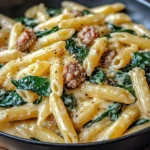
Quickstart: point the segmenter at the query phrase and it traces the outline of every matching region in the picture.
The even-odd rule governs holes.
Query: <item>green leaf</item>
[[[82,11],[82,15],[85,16],[89,14],[91,14],[91,12],[90,11],[85,9],[85,10]]]
[[[28,27],[33,28],[37,25],[38,25],[38,24],[37,20],[36,20],[32,18],[22,17],[18,17],[20,18],[16,18],[14,19],[18,22],[20,22],[24,25]]]
[[[47,12],[49,15],[49,16],[53,17],[58,15],[62,13],[62,11],[63,10],[59,9],[54,8],[56,9],[53,8],[49,8],[48,7]]]
[[[64,102],[65,106],[69,108],[71,110],[75,108],[77,104],[76,99],[72,94],[67,94],[65,90],[64,89],[62,96],[61,97]]]
[[[0,69],[5,65],[1,64],[0,64]]]
[[[106,23],[108,27],[108,29],[109,27],[111,31],[110,34],[105,35],[104,37],[111,38],[111,33],[122,32],[124,32],[129,33],[133,35],[137,35],[135,31],[130,29],[125,29],[120,26],[118,26],[114,24],[110,23]]]
[[[98,68],[94,70],[92,74],[88,79],[90,82],[98,84],[102,84],[103,83],[105,79],[105,75],[102,69]]]
[[[24,102],[20,95],[15,91],[8,91],[1,89],[0,90],[0,107],[8,108],[11,107],[18,106],[26,104],[26,102]]]
[[[133,88],[131,79],[127,72],[123,72],[119,71],[121,72],[117,72],[114,78],[114,80],[116,84],[115,86],[118,86],[125,89],[126,90],[127,90],[135,97],[136,97],[135,92]]]
[[[131,63],[129,65],[122,69],[124,71],[129,71],[136,67],[139,67],[143,69],[143,71],[144,69],[146,73],[149,72],[150,72],[150,52],[149,51],[147,52],[135,52],[132,59]]]
[[[145,74],[147,82],[150,88],[150,73],[147,73]]]
[[[87,47],[85,46],[77,46],[75,41],[73,37],[67,40],[66,41],[66,48],[79,62],[79,63],[83,64],[82,63],[88,54],[89,51]]]
[[[53,28],[49,30],[39,31],[35,32],[35,33],[38,39],[39,38],[40,38],[47,35],[55,32],[61,29],[57,26],[53,27]]]
[[[95,119],[85,124],[84,127],[89,127],[97,122],[101,121],[102,119],[106,117],[110,117],[111,120],[116,121],[118,118],[120,116],[123,104],[119,103],[113,103],[112,105],[108,106],[108,109]]]
[[[48,78],[35,76],[26,76],[21,79],[17,81],[13,79],[11,81],[14,86],[18,89],[27,90],[31,91],[39,95],[40,96],[49,96],[51,92],[50,86],[50,82]]]
[[[37,105],[41,103],[42,101],[42,97],[41,95],[38,99],[33,102],[33,104]]]
[[[135,126],[136,126],[147,123],[148,121],[149,123],[149,119],[145,118],[142,118],[138,120],[133,123],[129,128],[131,128]]]
[[[150,39],[150,37],[144,34],[145,35],[143,35],[140,37],[145,38]]]

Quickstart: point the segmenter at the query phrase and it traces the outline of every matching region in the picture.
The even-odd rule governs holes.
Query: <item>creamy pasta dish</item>
[[[69,1],[63,1],[60,9],[49,8],[43,4],[36,5],[28,9],[23,17],[15,18],[10,18],[0,13],[0,131],[9,134],[23,138],[37,141],[55,143],[83,143],[107,140],[117,138],[137,131],[150,126],[149,117],[150,119],[150,31],[142,25],[134,23],[130,17],[124,13],[125,6],[121,3],[118,3],[91,8]]]

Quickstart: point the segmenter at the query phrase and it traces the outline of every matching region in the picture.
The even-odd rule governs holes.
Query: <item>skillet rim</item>
[[[24,143],[37,145],[44,146],[50,146],[55,147],[53,146],[62,147],[86,147],[98,145],[112,144],[113,143],[125,140],[129,138],[135,137],[150,131],[150,127],[147,127],[143,129],[132,133],[124,136],[121,136],[121,137],[109,140],[100,141],[96,142],[86,143],[76,143],[72,144],[66,143],[53,143],[43,142],[37,141],[26,139],[19,137],[15,136],[2,132],[0,132],[0,136],[2,136],[6,138],[10,138],[8,139],[19,141]],[[150,8],[150,3],[146,0],[142,1],[144,0],[134,0],[141,4],[146,6]]]

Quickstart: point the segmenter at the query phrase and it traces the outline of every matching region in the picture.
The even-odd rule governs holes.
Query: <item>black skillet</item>
[[[4,133],[0,133],[0,145],[2,145],[7,148],[11,150],[150,150],[150,128],[147,128],[130,135],[112,140],[105,141],[92,143],[82,144],[58,144],[44,143],[28,140],[23,139],[9,135]],[[76,0],[76,2],[78,2],[90,7],[98,6],[104,4],[118,2],[122,2],[126,5],[127,9],[127,12],[135,22],[143,24],[148,28],[150,29],[150,3],[149,3],[144,0],[122,0],[118,1],[112,0]],[[22,16],[25,10],[30,7],[41,2],[45,3],[47,7],[59,7],[60,5],[61,0],[0,0],[0,13],[3,13],[11,17],[17,17]]]

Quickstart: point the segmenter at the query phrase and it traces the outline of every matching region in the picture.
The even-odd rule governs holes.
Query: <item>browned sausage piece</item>
[[[99,32],[92,26],[85,26],[85,28],[84,26],[78,34],[78,38],[82,41],[83,44],[88,45],[92,43],[95,39],[99,37]]]
[[[16,43],[16,47],[18,50],[23,52],[24,51],[28,49],[36,40],[36,36],[33,30],[29,28],[26,28],[23,32],[18,39]]]
[[[71,89],[77,88],[79,85],[85,81],[86,74],[84,69],[80,64],[71,62],[71,63],[65,66],[63,72],[64,79],[65,85],[66,88]]]
[[[75,16],[76,17],[82,16],[82,12],[78,10],[72,10],[72,12]]]
[[[104,52],[101,59],[100,66],[104,68],[108,68],[110,65],[113,59],[116,55],[117,54],[115,50],[109,50],[105,52]]]

